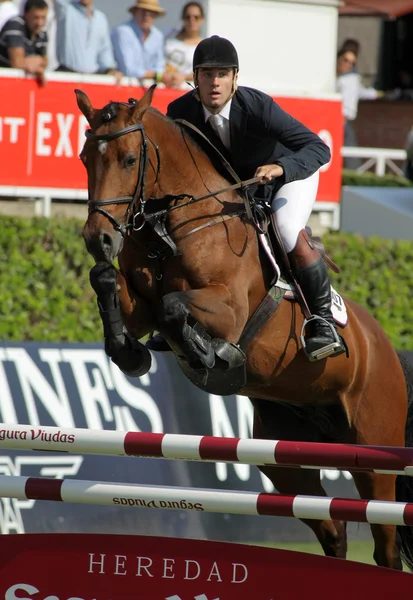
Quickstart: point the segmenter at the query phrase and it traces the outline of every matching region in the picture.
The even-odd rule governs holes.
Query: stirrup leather
[[[318,315],[314,315],[308,319],[304,318],[300,336],[300,340],[305,353],[310,362],[313,362],[324,359],[330,356],[336,356],[345,352],[346,352],[344,345],[334,326],[325,319]],[[320,320],[326,324],[327,324],[331,331],[335,341],[310,353],[307,349],[304,335],[306,326],[316,319]]]

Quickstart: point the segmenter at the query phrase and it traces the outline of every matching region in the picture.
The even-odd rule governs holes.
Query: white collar
[[[222,110],[217,114],[219,114],[223,117],[229,121],[232,98],[225,104],[225,105]],[[205,121],[206,123],[212,114],[204,105],[203,105],[202,104],[203,108]]]

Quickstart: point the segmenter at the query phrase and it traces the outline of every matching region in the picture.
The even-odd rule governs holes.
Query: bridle
[[[179,255],[175,243],[196,232],[235,217],[239,217],[246,213],[251,222],[256,222],[252,215],[250,201],[243,197],[243,207],[231,213],[220,215],[187,232],[174,241],[167,229],[166,222],[168,214],[172,211],[223,193],[228,191],[246,187],[258,182],[260,178],[255,178],[241,182],[222,155],[220,155],[226,167],[236,179],[237,183],[199,197],[194,197],[190,194],[168,195],[158,198],[151,197],[145,200],[147,179],[148,158],[148,140],[154,147],[157,159],[157,166],[155,170],[155,184],[157,183],[161,169],[161,160],[158,146],[145,131],[143,123],[139,122],[116,131],[104,134],[95,134],[89,129],[84,133],[88,141],[110,141],[138,130],[143,138],[140,150],[138,178],[133,195],[98,200],[88,199],[89,214],[96,212],[105,216],[112,224],[115,230],[120,232],[124,238],[132,232],[141,230],[148,221],[152,227],[153,231],[157,234],[160,244],[156,242],[149,248],[151,258],[162,258]],[[122,223],[102,207],[110,205],[120,205],[126,203],[125,223]],[[120,103],[130,108],[138,102],[134,99],[129,99],[129,103]],[[185,124],[194,129],[212,145],[206,137],[197,129],[189,123],[181,121]],[[178,202],[186,198],[187,202]]]
[[[144,221],[140,224],[137,223],[139,217],[143,216],[145,197],[148,160],[148,140],[151,142],[155,150],[157,158],[157,166],[155,178],[155,185],[159,177],[161,161],[160,160],[159,148],[151,138],[146,134],[142,123],[136,123],[116,131],[104,134],[94,134],[90,129],[85,131],[86,140],[95,141],[110,141],[122,136],[136,131],[140,131],[142,138],[142,142],[140,152],[138,178],[133,195],[129,196],[124,196],[100,200],[88,199],[89,213],[97,212],[105,216],[112,224],[115,230],[120,232],[123,237],[127,235],[131,229],[138,230],[144,225]],[[127,204],[125,215],[125,223],[122,223],[106,210],[101,208],[102,206],[113,205],[120,205]],[[136,104],[136,100],[130,98],[129,103],[123,103],[129,108]]]

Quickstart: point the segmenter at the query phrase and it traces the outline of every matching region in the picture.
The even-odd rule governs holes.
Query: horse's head
[[[141,200],[146,194],[146,188],[151,188],[156,180],[157,174],[156,158],[154,159],[155,167],[148,174],[147,169],[150,151],[142,120],[151,102],[155,86],[152,86],[139,101],[132,99],[127,103],[112,102],[101,109],[94,108],[86,94],[79,90],[75,91],[79,108],[88,121],[90,128],[86,133],[86,142],[80,156],[88,175],[89,214],[83,233],[87,248],[97,262],[112,262],[122,249],[124,237],[130,228],[137,224],[140,212]]]

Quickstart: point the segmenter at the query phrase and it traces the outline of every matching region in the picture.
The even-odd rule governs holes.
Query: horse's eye
[[[124,166],[127,167],[132,167],[136,165],[136,157],[132,156],[127,156],[124,160]]]

